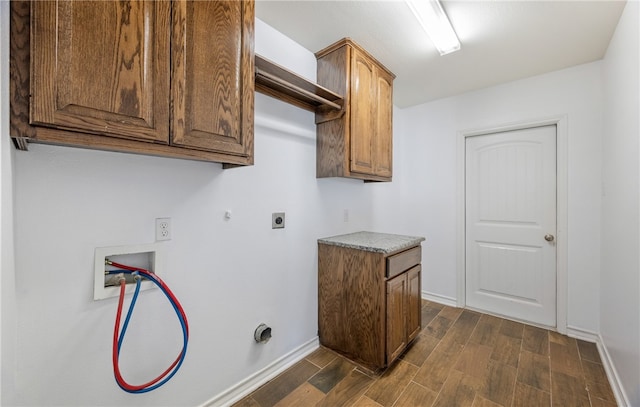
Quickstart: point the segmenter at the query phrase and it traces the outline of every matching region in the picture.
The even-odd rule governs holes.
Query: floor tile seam
[[[402,396],[407,390],[410,384],[413,382],[413,377],[405,386],[398,396],[391,405],[391,407],[395,407],[398,402],[402,397]],[[415,374],[412,376],[415,377]]]
[[[546,345],[547,351],[547,355],[549,362],[549,377],[550,399],[550,406],[553,407],[554,398],[553,389],[553,383],[551,365],[552,367],[551,356],[551,331],[546,329],[547,333],[547,341]]]
[[[323,369],[334,361],[338,356],[334,355],[334,356],[325,366],[321,366],[318,364],[310,360],[306,357],[303,359],[305,360],[313,365],[317,367],[321,370]]]
[[[288,391],[273,404],[265,406],[253,397],[253,395],[262,389],[273,384],[277,380],[282,377],[289,372],[289,368],[279,374],[274,378],[270,380],[251,393],[251,397],[256,403],[262,407],[271,407],[273,406],[285,398],[294,391],[296,390],[305,383],[312,377],[320,371],[320,370],[312,375],[297,386],[292,389]],[[282,387],[274,385],[276,389],[280,389]]]
[[[524,326],[525,324],[521,322],[505,319],[504,319],[503,323],[504,325],[504,321],[515,323],[523,325],[522,330],[522,331],[519,337],[517,336],[512,335],[509,333],[501,332],[499,329],[499,333],[504,335],[510,337],[518,339],[523,340],[524,336]]]
[[[606,375],[606,372],[604,372],[604,376],[600,378],[605,380],[604,381],[600,380],[596,380],[592,381],[598,384],[606,384],[610,386],[612,386],[611,385]],[[581,365],[582,375],[584,376],[585,382],[589,383],[591,380],[587,377],[586,372],[584,365],[584,360],[581,359]],[[594,362],[587,361],[587,362],[592,363]],[[603,368],[604,370],[604,366],[601,365]],[[598,363],[593,363],[596,364]]]
[[[474,393],[474,397],[471,403],[471,407],[472,406],[474,405],[476,400],[479,397],[483,397],[479,395],[477,391]],[[500,405],[503,407],[505,406]],[[497,402],[496,404],[498,404]]]
[[[553,389],[553,373],[560,374],[571,377],[577,379],[582,380],[583,389],[586,393],[588,401],[589,401],[589,405],[591,405],[590,394],[587,389],[587,385],[586,380],[584,376],[578,377],[574,375],[561,371],[553,371],[553,369],[550,373],[551,385],[551,395],[552,407],[553,405],[554,394]],[[580,397],[582,396],[578,395],[576,396]]]
[[[371,379],[371,383],[370,383],[361,390],[360,396],[351,403],[347,404],[344,405],[347,406],[352,406],[366,393],[376,380],[377,379],[372,379],[368,376],[362,372],[358,372],[355,368],[349,373],[356,371],[361,374]],[[332,387],[332,389],[328,391],[330,392],[325,393],[323,398],[316,403],[316,406],[327,398],[331,392],[337,388],[339,384],[340,383],[345,380],[348,376],[349,375],[347,375]]]
[[[414,373],[413,373],[402,391],[394,401],[393,400],[392,406],[396,404],[399,399],[400,399],[402,394],[405,392],[408,387],[410,383],[414,381],[413,379],[415,378],[420,368],[413,364],[407,361],[401,360],[401,361],[409,364],[410,366],[417,367],[417,368]],[[396,362],[399,363],[400,361]]]
[[[584,361],[603,366],[605,365],[600,361],[596,361],[585,358],[582,358],[582,356],[580,357],[581,361]]]
[[[535,356],[539,356],[547,358],[547,365],[549,377],[549,389],[551,389],[551,365],[550,356],[543,355],[533,352],[526,350],[522,348],[520,353],[519,358],[521,357],[523,352],[528,352]],[[546,392],[546,390],[540,388],[535,386],[530,385],[517,379],[520,377],[519,373],[521,372],[521,366],[519,360],[518,367],[516,373],[516,382],[518,382],[533,388]],[[524,340],[523,345],[524,347]]]
[[[613,393],[613,389],[611,387],[609,383],[601,382],[594,382],[589,380],[585,378],[585,385],[586,385],[588,389],[590,385],[606,385],[609,389],[610,390],[612,395],[615,396]],[[599,396],[598,398],[600,398]]]
[[[513,406],[513,399],[512,399],[510,404],[506,405],[503,404],[490,399],[477,392],[476,391],[474,398],[474,399],[472,402],[472,406],[474,405],[476,398],[480,397],[491,402],[498,406],[505,407],[509,407]]]
[[[424,363],[420,365],[415,365],[417,364],[413,363],[412,362],[402,358],[399,359],[413,366],[418,368],[418,370],[421,368]],[[426,359],[425,360],[426,362]]]
[[[595,398],[608,402],[615,402],[615,395],[613,394],[613,390],[610,385],[609,383],[596,382],[595,384],[605,385],[606,384],[611,392],[611,396],[613,397],[613,400],[609,400],[594,396]],[[590,386],[593,382],[590,381],[585,378],[585,384],[587,393],[591,396],[591,391]]]
[[[464,343],[458,342],[458,341],[454,339],[457,343],[461,343],[462,344],[462,348],[459,353],[462,353],[469,342],[474,330],[477,326],[477,321],[475,326],[474,324],[474,328],[471,333],[466,339]],[[447,329],[447,330],[444,336],[439,340],[438,344],[434,347],[434,351],[438,348],[450,332],[450,329],[452,329],[455,322]],[[445,352],[442,353],[446,353],[448,356],[449,354]],[[453,334],[450,335],[453,336]]]
[[[439,342],[444,338],[444,334],[442,339],[435,336],[430,334],[431,333],[425,332],[425,331],[427,327],[426,327],[418,334],[421,335],[427,335],[435,339]],[[448,329],[447,330],[448,332]],[[445,334],[446,336],[446,333]]]
[[[518,354],[518,358],[515,375],[512,393],[510,398],[511,402],[512,406],[515,399],[515,394],[518,381],[519,374],[521,371],[521,363],[520,359],[522,355],[524,344],[524,337],[522,337],[521,336],[520,342],[520,346]],[[523,336],[524,336],[524,327],[523,329]]]
[[[581,361],[587,361],[593,363],[602,365],[603,363],[602,364],[601,357],[599,361],[595,361],[586,357],[583,356],[583,352],[580,350],[580,346],[578,346],[579,356]],[[599,352],[598,355],[599,357]],[[596,350],[597,352],[597,349]]]
[[[522,385],[538,391],[541,392],[542,392],[551,396],[552,392],[553,391],[547,391],[536,387],[520,381],[517,381],[516,384],[520,383]]]
[[[472,336],[479,323],[480,318],[478,318],[473,327],[473,328],[466,339],[461,350],[461,352],[464,351]],[[462,314],[463,313],[459,314],[462,315]],[[464,307],[463,310],[465,309]],[[472,312],[474,311],[469,311]]]
[[[474,328],[469,336],[469,338],[467,342],[468,343],[464,345],[466,346],[470,341],[473,336],[473,335],[478,328],[480,324],[480,318],[479,318],[474,327]],[[484,344],[478,343],[479,345],[483,345]]]
[[[546,339],[547,345],[546,352],[544,353],[540,353],[537,349],[531,350],[532,349],[528,349],[526,350],[530,352],[541,356],[545,356],[548,357],[550,353],[549,345],[549,341],[548,336],[549,338],[548,331],[549,330],[544,330],[547,331],[547,341]],[[524,344],[524,336],[526,335],[523,335],[523,346]]]
[[[472,335],[476,328],[478,324],[479,319],[477,320],[475,324],[469,335],[463,345],[463,347],[461,350],[462,353],[466,347],[470,342]],[[478,345],[482,346],[484,345],[480,344]]]
[[[419,386],[425,389],[434,393],[436,393],[436,395],[433,402],[432,402],[431,406],[435,405],[435,404],[439,397],[446,382],[446,378],[439,390],[436,391],[415,381],[411,381],[410,383],[414,383]],[[447,378],[448,379],[449,378],[449,374],[448,373]],[[426,407],[431,407],[429,406],[423,406]]]
[[[363,389],[359,397],[352,403],[348,405],[351,406],[355,404],[360,397],[364,396],[367,392],[373,385],[378,379],[372,379],[368,385]],[[370,377],[366,375],[364,375],[367,377]],[[361,374],[363,374],[362,372]]]
[[[325,397],[335,388],[343,381],[354,371],[357,371],[357,366],[353,366],[348,372],[325,393],[324,391],[308,381],[320,373],[321,373],[322,369],[317,372],[306,380],[303,384],[308,383],[323,393]],[[296,387],[296,389],[301,386],[303,385],[301,384],[300,386]]]
[[[615,398],[614,396],[614,400],[608,400],[598,397],[597,397],[591,393],[587,386],[587,393],[590,404],[593,405],[592,399],[596,399],[606,403],[616,403]]]
[[[442,392],[445,387],[446,382],[450,377],[450,375],[451,369],[450,369],[445,380],[442,384],[440,388],[437,392],[436,396],[433,401],[432,406],[434,406],[438,400]],[[426,387],[427,386],[422,386],[432,391],[434,391],[433,390]],[[421,385],[418,383],[417,383],[417,384]]]
[[[357,404],[359,401],[365,397],[367,397],[364,392],[363,394],[361,394],[359,398],[353,403],[353,405]],[[381,407],[385,407],[378,403],[374,400],[370,398],[369,399],[372,401],[376,404]]]
[[[588,391],[589,395],[589,400],[592,405],[591,399],[594,398],[601,401],[609,404],[613,403],[613,404],[617,405],[617,402],[615,401],[615,397],[613,401],[604,399],[599,397],[597,397],[593,395],[589,392]]]

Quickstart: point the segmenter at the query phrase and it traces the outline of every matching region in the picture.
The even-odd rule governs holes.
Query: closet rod
[[[339,104],[335,103],[315,94],[299,87],[295,85],[283,80],[256,67],[256,75],[266,80],[277,84],[297,93],[305,96],[308,98],[337,110],[341,110],[343,108]]]

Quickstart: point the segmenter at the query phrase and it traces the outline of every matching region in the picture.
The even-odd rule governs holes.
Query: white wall
[[[9,131],[9,25],[9,2],[2,0],[0,4],[0,79],[0,122],[0,164],[0,295],[1,301],[0,305],[1,313],[0,359],[1,363],[0,379],[2,383],[0,390],[0,399],[14,387],[15,366],[16,322],[15,275],[14,270],[13,207],[13,150],[10,139],[5,136]]]
[[[640,78],[640,6],[637,1],[627,3],[604,60],[605,111],[604,120],[603,165],[602,255],[600,330],[603,342],[616,370],[629,406],[640,406],[640,142]]]
[[[225,170],[216,164],[31,144],[29,152],[15,152],[15,256],[17,311],[17,346],[3,350],[3,359],[17,359],[15,391],[4,379],[2,393],[4,405],[99,405],[122,406],[196,405],[203,403],[298,347],[314,340],[317,334],[316,238],[370,228],[372,216],[371,191],[377,186],[349,179],[315,179],[315,127],[313,114],[258,94],[256,100],[255,166]],[[145,395],[129,395],[118,388],[113,379],[110,345],[117,300],[92,301],[94,247],[153,242],[155,217],[172,217],[173,239],[166,243],[166,280],[181,301],[190,321],[191,339],[185,364],[166,386]],[[139,383],[160,372],[179,350],[175,319],[157,291],[142,294],[139,313],[124,344],[139,353],[123,355],[123,367],[130,382]],[[315,77],[315,56],[258,21],[256,51],[305,75]],[[253,331],[261,321],[273,327],[273,339],[264,346],[254,343]],[[286,211],[286,229],[271,230],[271,212]],[[152,323],[167,324],[174,333],[162,334]],[[146,347],[158,352],[164,359],[149,357]],[[350,209],[350,222],[343,222],[343,209]],[[232,220],[224,221],[224,210],[232,210]],[[11,334],[3,328],[3,340]]]
[[[568,209],[569,263],[568,327],[593,333],[598,332],[599,312],[600,216],[602,107],[601,62],[595,62],[405,109],[395,111],[395,131],[394,182],[383,186],[375,191],[375,229],[427,236],[423,251],[423,291],[454,302],[456,298],[457,168],[457,135],[460,131],[495,127],[501,125],[566,114],[568,125]]]

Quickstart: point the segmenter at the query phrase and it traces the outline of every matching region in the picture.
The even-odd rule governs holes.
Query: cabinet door
[[[389,364],[399,356],[404,350],[407,344],[407,306],[408,286],[407,273],[403,273],[387,281],[386,285],[387,297],[387,331],[386,335],[387,341],[387,364]]]
[[[419,264],[407,271],[408,286],[407,323],[407,342],[411,342],[419,333],[421,329],[421,266]]]
[[[172,143],[176,145],[243,156],[252,156],[253,150],[254,63],[253,56],[254,16],[254,1],[192,1],[180,0],[174,2],[173,10],[172,71]]]
[[[374,174],[374,159],[372,150],[375,131],[373,111],[375,98],[375,68],[369,60],[357,50],[353,48],[352,66],[351,70],[352,74],[350,95],[351,115],[350,138],[350,171],[365,174]]]
[[[392,115],[393,105],[392,86],[393,78],[382,70],[378,69],[376,77],[376,103],[374,104],[375,110],[375,130],[373,134],[375,138],[373,145],[373,152],[374,174],[379,176],[392,177]]]
[[[169,35],[170,7],[167,2],[143,1],[116,2],[112,1],[33,1],[32,6],[31,83],[30,124],[129,138],[168,143],[169,121]]]

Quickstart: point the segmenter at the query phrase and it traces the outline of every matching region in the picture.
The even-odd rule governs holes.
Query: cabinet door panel
[[[418,335],[421,329],[421,266],[419,265],[407,270],[408,288],[407,322],[407,341],[410,342]]]
[[[253,93],[254,89],[253,68],[253,40],[254,14],[253,1],[189,1],[181,0],[174,2],[174,18],[172,78],[173,116],[172,143],[199,149],[243,155],[251,155],[253,143]]]
[[[39,125],[71,130],[168,143],[169,121],[169,31],[170,7],[167,2],[139,1],[118,2],[72,1],[36,1],[32,3],[31,86],[30,123]]]
[[[387,281],[387,364],[389,364],[399,356],[405,348],[407,344],[407,330],[406,326],[407,298],[408,289],[407,284],[407,273],[403,273],[396,277]]]
[[[374,68],[370,61],[363,56],[355,49],[352,62],[351,105],[351,115],[350,138],[351,148],[350,167],[351,171],[367,174],[373,174],[374,171],[373,162],[372,142],[375,130],[373,113],[375,96],[375,89]]]
[[[392,111],[393,107],[392,92],[392,84],[393,78],[387,75],[382,70],[377,70],[378,75],[376,78],[376,113],[375,117],[376,123],[375,136],[375,140],[373,144],[374,158],[374,171],[375,175],[388,177],[392,177]]]

